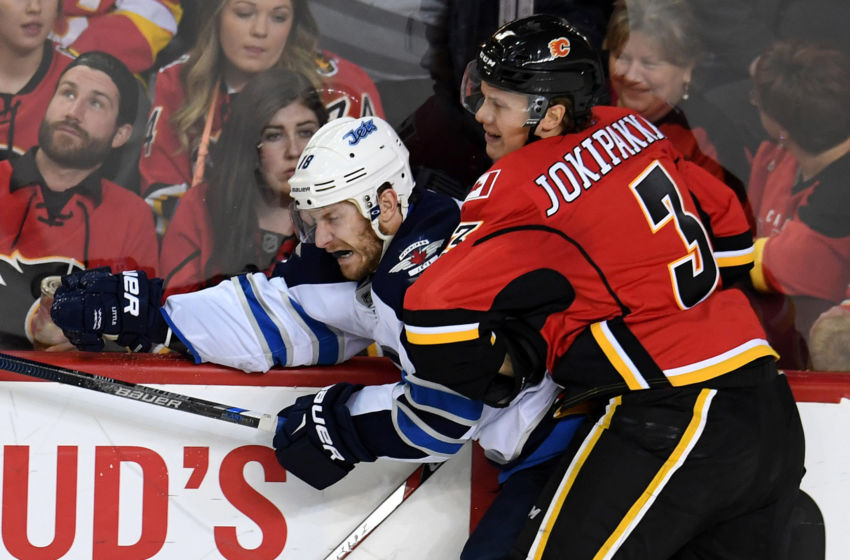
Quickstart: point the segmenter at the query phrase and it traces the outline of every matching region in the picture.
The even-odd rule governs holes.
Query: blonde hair
[[[628,41],[630,33],[640,31],[655,40],[659,45],[663,59],[679,67],[686,67],[696,62],[699,56],[700,48],[695,20],[689,6],[682,0],[617,0],[614,5],[602,47],[615,55],[622,51]]]
[[[181,70],[181,78],[185,94],[183,102],[171,119],[171,124],[175,129],[182,149],[189,151],[191,138],[199,135],[207,112],[223,74],[225,61],[220,42],[220,20],[223,9],[229,0],[218,0],[209,10],[198,36],[196,43],[189,54],[189,58]],[[307,0],[292,0],[294,15],[293,24],[283,52],[275,67],[294,70],[308,77],[315,87],[320,87],[321,81],[316,71],[316,54],[318,50],[318,27],[307,5]],[[214,0],[206,0],[210,5]]]

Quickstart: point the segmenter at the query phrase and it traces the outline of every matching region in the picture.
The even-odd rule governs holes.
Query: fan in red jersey
[[[119,270],[142,268],[155,273],[158,246],[150,210],[138,196],[104,178],[100,168],[111,152],[125,143],[130,136],[137,109],[137,86],[134,77],[120,61],[105,53],[89,52],[75,59],[62,74],[39,129],[39,144],[19,157],[0,163],[0,312],[0,338],[4,347],[31,347],[29,340],[38,339],[30,323],[37,309],[41,278],[80,269],[107,265]]]
[[[60,49],[47,38],[58,14],[60,0],[45,0],[40,2],[0,2],[0,95],[0,161],[15,155],[20,155],[38,143],[38,129],[56,86],[58,78],[74,57]]]
[[[312,136],[327,120],[327,113],[318,94],[305,77],[291,70],[271,69],[253,77],[233,105],[233,117],[225,123],[221,136],[215,147],[215,157],[220,169],[184,195],[162,241],[160,272],[163,276],[166,296],[196,290],[248,271],[262,270],[270,273],[277,263],[289,257],[298,242],[289,208],[291,201],[289,179],[294,173],[302,150]]]
[[[207,7],[209,15],[190,54],[159,70],[140,163],[142,194],[157,215],[157,231],[163,234],[180,197],[189,187],[203,180],[211,143],[216,140],[227,117],[232,100],[251,76],[275,66],[280,66],[298,71],[308,77],[316,88],[326,91],[323,97],[331,117],[376,115],[384,116],[376,86],[361,68],[331,53],[319,51],[316,44],[319,32],[306,0],[216,0]]]
[[[111,54],[122,61],[133,72],[142,72],[152,67],[157,55],[176,34],[183,11],[178,0],[61,0],[61,15],[53,30],[53,39],[76,54],[95,50]]]
[[[614,5],[603,47],[610,51],[608,63],[611,85],[617,105],[634,110],[655,124],[685,157],[701,166],[733,188],[741,201],[747,201],[743,181],[749,169],[741,130],[707,100],[698,87],[692,87],[692,76],[694,68],[705,54],[699,40],[698,26],[688,3],[675,0],[618,0]]]
[[[688,557],[776,559],[803,471],[803,435],[798,413],[785,377],[778,373],[761,325],[741,291],[730,287],[752,266],[752,240],[745,212],[732,191],[703,169],[685,159],[650,121],[626,109],[595,106],[604,84],[601,62],[584,37],[562,19],[540,15],[509,23],[494,33],[468,67],[462,90],[464,104],[483,126],[488,154],[495,162],[463,202],[461,222],[447,249],[405,294],[406,348],[419,378],[488,404],[507,407],[522,390],[549,377],[562,387],[559,412],[596,401],[601,407],[587,416],[566,452],[511,475],[465,547],[461,558],[513,558],[562,559],[624,558],[654,560]]]
[[[850,56],[840,50],[794,41],[776,43],[759,58],[754,71],[754,101],[760,113],[763,126],[773,140],[762,143],[754,161],[749,190],[757,221],[755,265],[751,275],[755,288],[766,294],[755,297],[767,318],[770,308],[789,308],[792,314],[772,314],[786,321],[773,320],[768,325],[771,336],[807,338],[813,323],[820,313],[843,300],[850,278],[850,195],[846,178],[850,172],[850,111],[846,102],[850,94]],[[806,368],[805,356],[796,363],[789,363],[788,367]]]

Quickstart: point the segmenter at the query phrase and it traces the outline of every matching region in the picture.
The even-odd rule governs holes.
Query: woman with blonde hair
[[[191,186],[200,182],[211,163],[207,157],[211,143],[218,137],[233,99],[252,76],[276,66],[302,72],[321,92],[325,105],[334,108],[333,116],[371,114],[383,115],[383,111],[375,85],[361,68],[317,47],[319,32],[306,0],[211,0],[205,3],[204,21],[195,45],[188,54],[160,70],[156,79],[154,98],[140,160],[141,192],[156,214],[158,233],[162,235],[180,197]]]
[[[684,156],[722,180],[734,190],[742,202],[747,199],[742,179],[748,175],[749,167],[743,145],[740,141],[741,132],[702,96],[692,82],[693,71],[701,56],[702,51],[697,32],[698,24],[685,0],[616,0],[603,45],[609,53],[608,64],[613,101],[616,105],[629,108],[639,113],[658,127]]]

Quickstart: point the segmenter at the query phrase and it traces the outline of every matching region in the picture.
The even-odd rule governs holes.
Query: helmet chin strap
[[[529,134],[527,139],[524,145],[528,145],[542,138],[535,134],[536,129],[540,122],[541,121],[537,121],[534,125],[529,125]]]
[[[538,112],[542,113],[539,117],[533,120],[531,118],[527,119],[525,126],[529,127],[529,135],[525,145],[531,144],[531,143],[541,139],[542,138],[535,134],[536,129],[539,125],[549,108],[549,101],[547,99],[540,108]],[[528,117],[531,117],[530,113]]]
[[[376,220],[371,222],[372,228],[379,239],[382,240],[382,245],[381,257],[382,259],[387,250],[389,245],[395,236],[395,233],[390,234],[386,234],[380,231],[380,226],[376,217]],[[406,217],[409,210],[409,203],[402,207],[401,210],[402,222]]]
[[[382,259],[388,248],[388,247],[395,235],[396,234],[391,234],[387,235],[380,232],[379,228],[373,228],[377,236],[382,240],[382,244],[381,257]]]

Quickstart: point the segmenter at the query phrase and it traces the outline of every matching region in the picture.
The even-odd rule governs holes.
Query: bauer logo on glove
[[[157,278],[148,279],[144,271],[126,271],[121,274],[112,274],[109,268],[104,267],[75,273],[62,277],[62,285],[57,289],[51,309],[51,318],[73,344],[81,350],[100,351],[104,348],[103,336],[114,336],[119,345],[128,347],[134,351],[147,351],[154,343],[163,341],[167,327],[159,311],[162,294],[162,280]]]
[[[124,298],[127,302],[124,308],[124,314],[128,313],[135,317],[139,316],[139,271],[126,271],[122,273],[123,277]],[[146,273],[142,272],[143,276]]]

